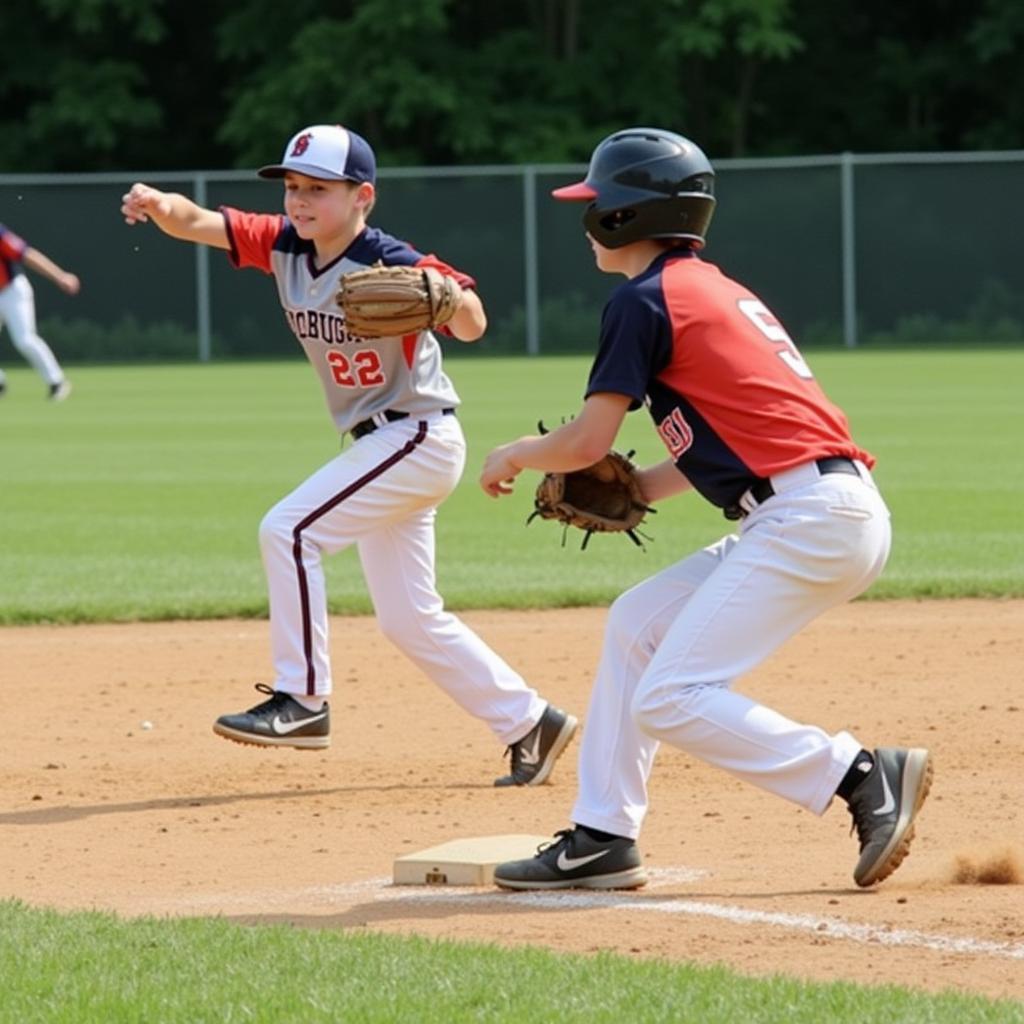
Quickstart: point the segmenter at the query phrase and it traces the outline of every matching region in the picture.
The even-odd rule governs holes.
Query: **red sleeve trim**
[[[6,259],[14,261],[21,261],[28,247],[27,243],[12,231],[8,229],[4,229],[0,234],[0,253]]]
[[[428,254],[421,257],[415,265],[421,267],[432,267],[444,275],[453,277],[462,288],[476,289],[476,282],[474,278],[454,268],[433,254]]]
[[[230,248],[228,256],[232,264],[237,268],[254,267],[268,274],[272,273],[271,254],[283,228],[285,219],[282,215],[264,214],[241,211],[227,206],[221,206],[219,211],[223,214]]]
[[[430,267],[437,270],[444,275],[453,277],[460,286],[465,289],[476,289],[476,280],[469,275],[457,270],[433,254],[428,254],[421,257],[415,265],[419,267]],[[447,325],[443,325],[434,331],[449,337],[455,337]]]

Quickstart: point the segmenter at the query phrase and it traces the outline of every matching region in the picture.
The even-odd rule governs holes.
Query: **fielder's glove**
[[[344,313],[347,328],[354,334],[366,338],[401,336],[441,326],[454,316],[462,304],[464,293],[456,280],[432,267],[386,266],[378,265],[343,275],[335,301]]]
[[[535,493],[535,510],[527,520],[527,524],[535,518],[555,519],[564,524],[586,532],[580,549],[585,549],[593,532],[624,532],[638,546],[643,547],[637,528],[643,523],[646,513],[656,511],[645,503],[634,465],[631,461],[632,451],[624,455],[613,450],[590,467],[565,473],[547,473],[540,482]]]

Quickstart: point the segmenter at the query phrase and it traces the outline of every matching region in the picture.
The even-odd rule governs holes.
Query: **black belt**
[[[372,417],[356,424],[350,431],[353,438],[358,439],[377,430],[379,425]],[[387,422],[396,422],[407,418],[412,414],[388,409],[377,415],[383,415]],[[455,415],[455,408],[445,408],[441,410],[443,415]]]
[[[860,474],[853,460],[843,457],[830,457],[816,460],[816,465],[821,474],[840,473],[859,476]],[[769,478],[764,478],[756,481],[745,494],[749,493],[752,499],[759,505],[776,494]],[[723,509],[723,513],[726,519],[735,520],[742,518],[747,515],[747,511],[738,502]]]

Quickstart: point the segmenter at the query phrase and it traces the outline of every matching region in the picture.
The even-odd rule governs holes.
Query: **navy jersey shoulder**
[[[677,251],[671,250],[655,260],[647,270],[616,288],[608,300],[602,315],[599,347],[589,378],[586,396],[598,392],[611,392],[626,395],[632,399],[630,409],[636,409],[642,404],[649,389],[649,383],[669,362],[672,351],[672,331],[670,318],[664,299],[661,277],[665,261],[671,255],[680,255]]]
[[[300,238],[294,226],[286,216],[282,221],[282,226],[272,248],[276,251],[292,255],[315,254],[315,245],[311,240]]]
[[[367,227],[354,241],[345,254],[350,260],[368,266],[380,261],[386,266],[403,265],[416,265],[424,256],[410,245],[377,228]]]
[[[351,261],[368,266],[380,261],[387,265],[414,265],[424,257],[411,246],[376,228],[366,227],[356,238],[343,255]],[[276,251],[296,256],[316,253],[314,241],[301,238],[289,218],[283,218],[281,230],[272,247]]]

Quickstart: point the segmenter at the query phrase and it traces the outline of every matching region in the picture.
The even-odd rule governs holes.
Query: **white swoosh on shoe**
[[[540,730],[538,730],[533,742],[532,749],[528,750],[522,746],[520,753],[521,761],[527,765],[535,765],[539,763],[539,752]]]
[[[567,871],[575,869],[600,858],[611,852],[609,848],[593,854],[585,856],[571,858],[566,856],[565,850],[559,854],[556,862],[559,869],[563,871]]]
[[[882,815],[890,813],[895,808],[895,803],[893,795],[886,776],[883,770],[882,774],[883,788],[885,798],[882,805],[875,809],[874,815]]]
[[[279,716],[275,716],[271,723],[273,731],[279,735],[286,735],[304,726],[313,724],[327,717],[327,713],[323,712],[312,717],[290,722],[283,721]]]

